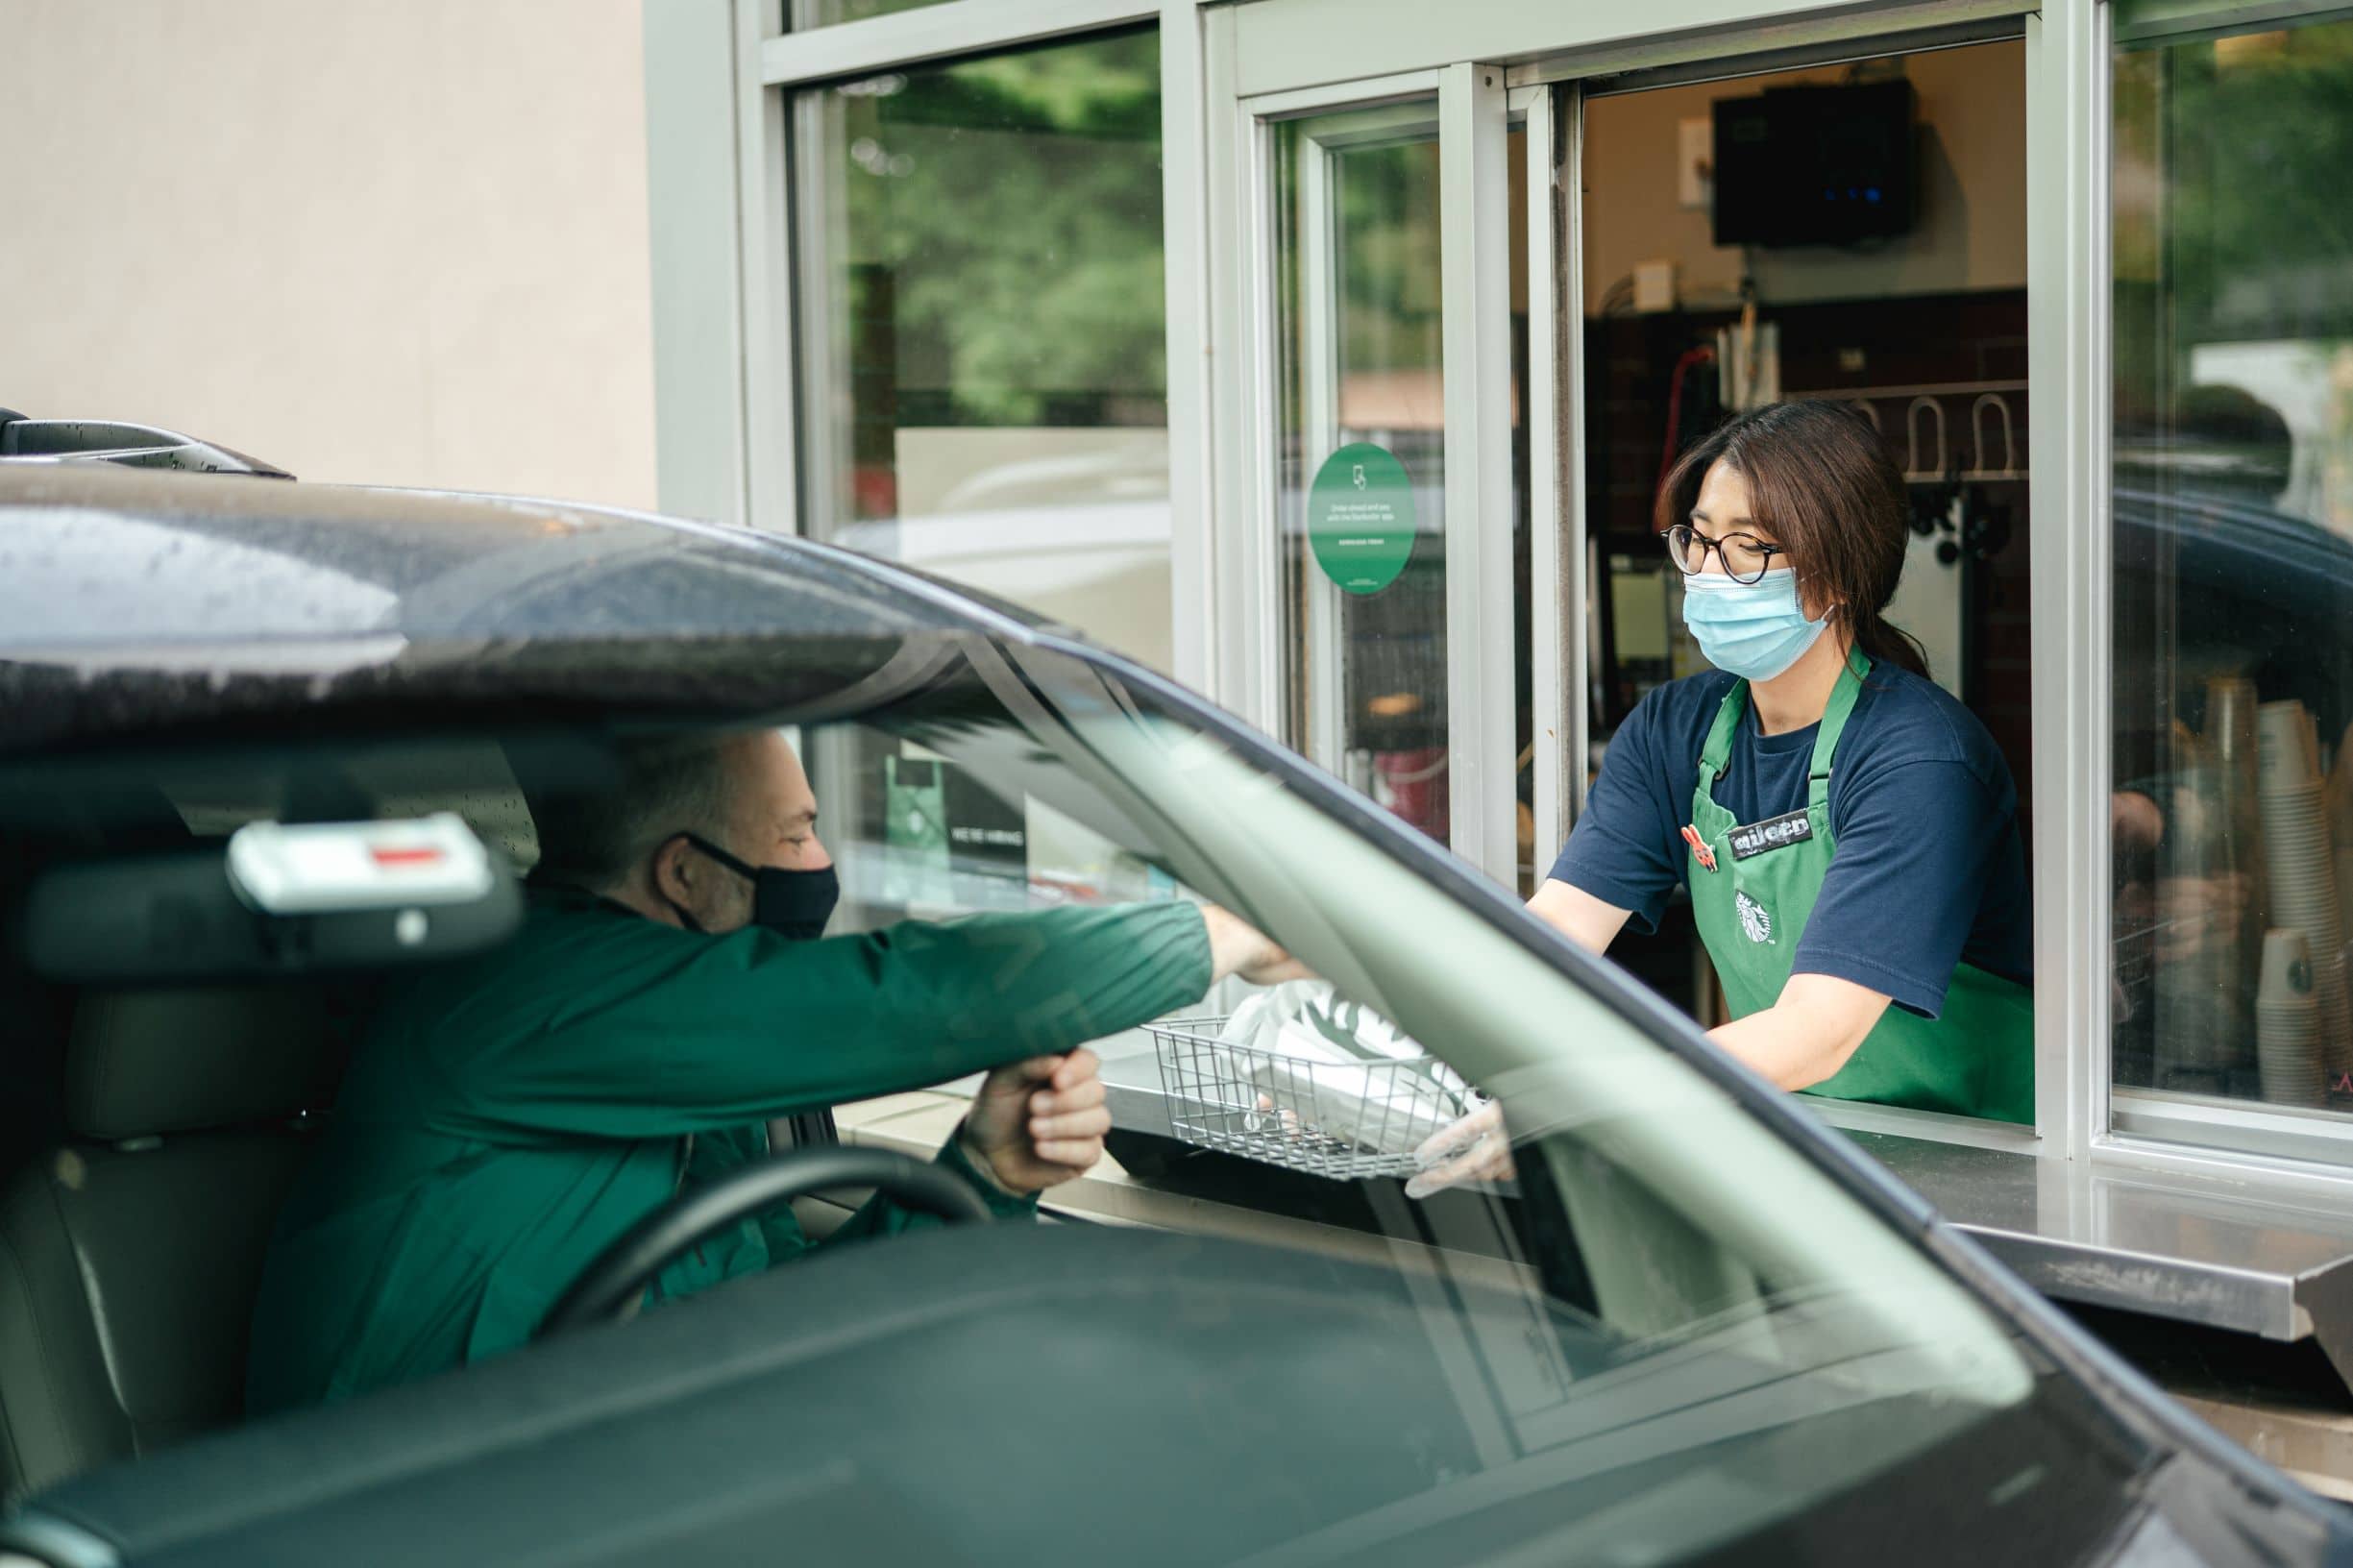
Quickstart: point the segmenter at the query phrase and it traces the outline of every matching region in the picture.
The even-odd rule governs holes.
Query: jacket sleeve
[[[433,1020],[427,1037],[432,1069],[427,1117],[438,1131],[496,1142],[563,1136],[635,1139],[714,1130],[951,1079],[1029,1056],[1066,1050],[1199,1000],[1213,973],[1202,914],[1187,902],[973,917],[939,924],[909,922],[861,935],[795,943],[757,927],[715,939],[618,916],[576,916],[557,940],[531,941]]]

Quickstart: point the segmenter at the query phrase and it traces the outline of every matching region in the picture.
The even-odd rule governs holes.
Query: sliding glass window
[[[2119,6],[2113,80],[2114,474],[2113,1061],[2120,1126],[2162,1121],[2180,1137],[2353,1159],[2353,1026],[2346,943],[2353,937],[2353,20],[2234,27],[2227,12],[2203,32],[2155,31],[2154,6]]]

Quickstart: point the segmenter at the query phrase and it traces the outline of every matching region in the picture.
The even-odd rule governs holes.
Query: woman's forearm
[[[1845,1066],[1890,1004],[1888,996],[1851,982],[1826,975],[1799,974],[1790,977],[1774,1006],[1713,1029],[1709,1037],[1722,1048],[1783,1090],[1798,1090],[1827,1080]]]
[[[1630,912],[1610,904],[1562,880],[1547,879],[1528,902],[1528,909],[1589,952],[1604,954],[1629,918]]]

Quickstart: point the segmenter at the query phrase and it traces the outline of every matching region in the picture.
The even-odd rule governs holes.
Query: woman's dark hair
[[[1880,617],[1899,584],[1906,554],[1909,504],[1901,474],[1870,417],[1854,404],[1831,398],[1777,403],[1737,416],[1700,441],[1673,465],[1655,500],[1654,526],[1661,530],[1688,519],[1706,473],[1719,460],[1745,478],[1752,497],[1751,521],[1756,529],[1783,547],[1797,573],[1802,603],[1833,602],[1853,644],[1874,661],[1927,675],[1925,654],[1917,641]]]

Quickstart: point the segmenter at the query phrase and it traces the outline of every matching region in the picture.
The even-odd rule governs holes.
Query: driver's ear
[[[656,894],[673,904],[693,908],[697,895],[696,879],[700,869],[688,839],[681,833],[666,841],[654,850],[651,865],[652,883]]]

